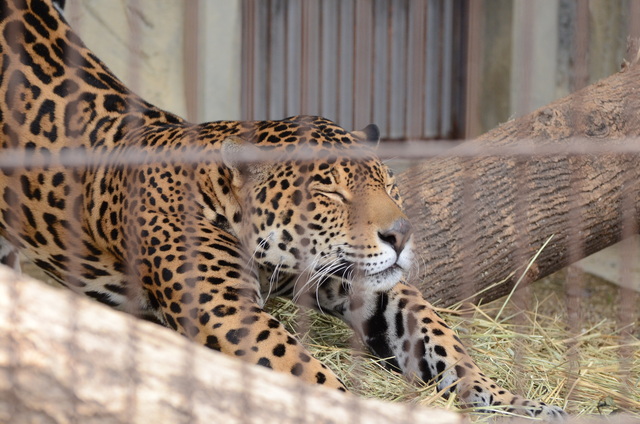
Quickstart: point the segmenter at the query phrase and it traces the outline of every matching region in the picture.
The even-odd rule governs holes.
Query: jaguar
[[[20,271],[20,254],[66,287],[115,308],[160,323],[209,348],[329,388],[346,391],[344,383],[315,357],[264,308],[270,296],[285,296],[346,321],[373,353],[409,378],[436,383],[439,390],[455,393],[464,405],[498,409],[554,420],[564,415],[562,409],[515,395],[482,373],[456,335],[405,277],[413,261],[412,230],[391,171],[374,155],[380,132],[374,124],[351,133],[322,117],[298,116],[272,121],[223,121],[194,124],[152,105],[130,91],[82,42],[64,19],[61,0],[0,0],[0,146],[4,160],[0,175],[0,256],[3,263]]]

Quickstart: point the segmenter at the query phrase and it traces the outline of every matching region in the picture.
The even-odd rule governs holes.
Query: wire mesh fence
[[[298,117],[285,122],[227,121],[196,125],[149,105],[121,85],[67,33],[54,30],[57,14],[35,0],[22,4],[5,0],[2,4],[2,152],[0,156],[0,253],[11,266],[15,246],[27,259],[22,267],[69,290],[61,292],[30,284],[1,269],[0,420],[7,422],[194,422],[224,418],[224,422],[459,422],[459,416],[423,409],[434,406],[474,413],[474,419],[486,419],[485,409],[510,413],[500,405],[466,408],[464,392],[454,395],[418,373],[401,376],[403,348],[376,350],[376,338],[390,329],[398,345],[427,304],[400,318],[372,312],[395,301],[383,294],[392,275],[417,287],[462,339],[487,377],[526,398],[541,399],[579,415],[624,411],[629,422],[639,419],[640,387],[637,239],[640,196],[634,66],[604,82],[507,123],[473,141],[455,143],[446,137],[480,131],[483,75],[489,2],[301,2],[288,1],[242,2],[245,66],[242,71],[244,112],[249,119],[314,111],[316,106],[349,131],[379,117],[384,140],[377,147],[373,128],[349,134],[326,120]],[[522,114],[532,103],[536,10],[522,2],[524,17],[521,92],[515,95],[515,109]],[[578,2],[570,14],[561,0],[558,9],[572,17],[575,86],[586,86],[590,2]],[[589,276],[576,261],[625,238],[619,258],[620,287]],[[377,223],[389,223],[372,234],[394,261],[388,268],[366,258],[371,246],[348,247]],[[156,325],[103,309],[70,292],[78,292],[114,308],[179,331],[182,339]],[[392,168],[404,201],[402,213],[395,203],[396,188],[375,157]],[[359,397],[317,389],[307,381],[343,385]],[[187,32],[199,25],[197,1],[185,12]],[[452,336],[447,343],[422,345],[451,356],[458,346]],[[38,67],[24,57],[46,58],[51,52],[50,68]],[[362,303],[383,323],[357,317]],[[196,96],[195,77],[187,72],[186,95]],[[436,369],[432,376],[441,383],[450,368]],[[336,67],[330,67],[334,48],[342,49]],[[362,397],[404,401],[394,406]],[[229,358],[215,355],[201,345],[228,353]],[[635,2],[621,3],[620,8],[634,12]],[[197,67],[197,48],[186,59]],[[138,60],[129,71],[140,79]],[[386,286],[373,296],[370,285]],[[635,14],[626,21],[632,34]],[[57,35],[47,42],[47,28]]]

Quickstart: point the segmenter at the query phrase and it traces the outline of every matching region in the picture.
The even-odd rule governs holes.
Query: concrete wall
[[[556,75],[558,47],[558,0],[533,1],[529,0],[513,0],[513,23],[512,28],[513,50],[510,66],[511,70],[510,99],[510,116],[520,116],[538,108],[550,102],[556,98]]]
[[[185,57],[186,31],[195,29],[184,25],[194,25],[185,21],[185,2],[181,0],[76,0],[67,2],[66,16],[84,41],[125,84],[148,101],[183,117],[187,117],[187,101],[185,95],[185,87],[190,78],[197,78],[196,116],[188,116],[195,121],[240,118],[240,0],[188,0],[197,4],[197,65],[197,69],[190,69]]]
[[[75,0],[67,2],[67,17],[84,40],[126,84],[150,102],[194,121],[229,119],[241,119],[241,0],[98,0]],[[574,90],[577,61],[575,31],[578,3],[573,0],[483,0],[481,33],[483,52],[477,107],[478,135],[513,117],[526,113]],[[618,69],[625,51],[630,0],[588,0],[588,57],[584,58],[587,84],[611,74]],[[187,19],[186,7],[196,8],[195,19]],[[196,61],[184,56],[190,48],[195,52]],[[194,98],[186,99],[185,89],[189,87],[196,87],[189,91]],[[195,39],[197,46],[189,45]]]
[[[200,31],[199,37],[201,41],[201,54],[199,58],[199,82],[201,89],[198,100],[199,108],[198,121],[225,120],[241,120],[241,0],[202,0],[201,4],[200,23],[199,27]]]
[[[477,136],[510,119],[522,115],[574,91],[582,85],[589,84],[612,74],[619,70],[626,51],[627,37],[630,31],[630,0],[589,0],[585,2],[587,18],[583,23],[586,33],[585,42],[585,55],[579,58],[580,40],[576,39],[576,27],[578,20],[578,3],[574,0],[482,0],[484,9],[482,15],[482,57],[483,65],[482,74],[479,78],[480,96],[476,111],[479,115],[476,120],[481,125],[471,134]],[[478,36],[470,33],[470,37]]]

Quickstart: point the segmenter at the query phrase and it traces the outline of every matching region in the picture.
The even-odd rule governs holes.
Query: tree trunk
[[[5,423],[172,423],[338,423],[357,422],[370,423],[427,422],[439,424],[460,424],[463,418],[455,413],[404,404],[389,404],[374,400],[366,400],[304,383],[297,378],[248,364],[190,342],[175,332],[116,311],[65,290],[55,289],[14,273],[0,264],[0,422]]]
[[[523,117],[507,122],[475,140],[464,143],[441,156],[427,160],[400,175],[401,188],[414,188],[404,193],[407,211],[415,225],[416,251],[421,259],[418,271],[412,280],[431,301],[446,306],[485,290],[481,298],[491,300],[507,293],[521,275],[528,262],[548,239],[552,238],[526,275],[525,281],[534,281],[608,246],[637,231],[640,215],[640,166],[638,142],[627,138],[640,135],[640,66],[634,65],[610,77]],[[495,155],[503,149],[507,153]],[[578,154],[585,150],[592,154]]]

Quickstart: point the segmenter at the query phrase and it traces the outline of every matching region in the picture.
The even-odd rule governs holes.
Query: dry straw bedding
[[[573,415],[607,415],[625,412],[640,419],[640,327],[637,322],[625,329],[620,328],[618,317],[619,288],[585,273],[578,295],[572,300],[579,313],[579,323],[569,318],[568,301],[564,281],[565,272],[560,272],[523,289],[526,294],[478,306],[463,304],[440,312],[457,331],[484,372],[502,385],[525,396],[562,406]],[[312,311],[302,311],[290,302],[275,300],[271,306],[275,308],[277,317],[294,331],[309,327],[301,336],[314,355],[332,367],[354,392],[362,396],[459,410],[454,398],[444,399],[433,386],[419,386],[409,382],[398,374],[387,370],[355,340],[350,329],[338,320]],[[473,419],[486,420],[481,414],[469,411]],[[516,308],[518,298],[527,300],[522,307]]]
[[[564,270],[523,289],[525,293],[478,306],[464,304],[440,311],[447,322],[454,327],[483,371],[503,386],[525,396],[562,406],[573,415],[608,415],[625,411],[640,420],[640,325],[637,321],[624,332],[619,328],[618,305],[620,301],[620,288],[584,273],[580,290],[572,299],[580,315],[577,325],[569,317]],[[357,395],[397,402],[411,402],[425,406],[435,406],[460,411],[453,396],[446,400],[433,386],[421,386],[408,381],[400,375],[386,369],[353,338],[353,333],[342,321],[308,310],[302,311],[290,302],[275,298],[268,306],[279,319],[300,337],[314,355],[333,369]],[[27,272],[43,280],[50,280],[27,263]],[[466,410],[474,420],[488,420],[487,416]],[[519,299],[527,299],[520,308],[515,307]]]

